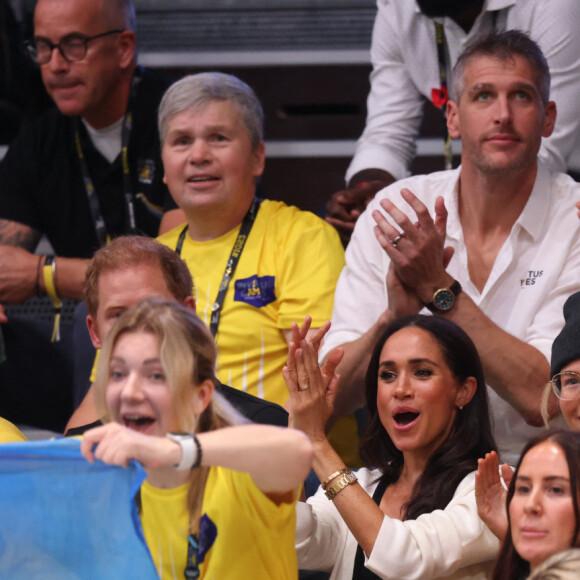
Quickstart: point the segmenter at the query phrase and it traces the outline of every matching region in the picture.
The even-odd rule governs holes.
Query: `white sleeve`
[[[296,546],[299,569],[318,570],[329,572],[334,568],[335,564],[344,557],[344,549],[348,531],[345,523],[331,501],[324,496],[320,487],[318,491],[307,503],[298,502],[296,508],[297,515],[296,524]]]
[[[580,92],[580,35],[576,27],[580,22],[580,2],[576,0],[561,0],[549,2],[545,0],[538,0],[528,9],[530,14],[529,34],[540,46],[548,62],[551,74],[551,88],[550,99],[556,102],[557,110],[557,117],[555,129],[551,137],[543,140],[539,156],[554,170],[566,171],[568,158],[575,144],[580,142],[580,100],[577,96]]]
[[[381,169],[390,173],[398,180],[406,176],[408,168],[416,153],[416,139],[418,135],[423,114],[423,99],[410,76],[402,51],[404,44],[400,38],[401,31],[397,25],[398,19],[392,0],[377,0],[378,10],[374,25],[371,48],[371,60],[373,67],[370,79],[371,86],[367,101],[367,116],[365,128],[357,144],[355,154],[347,171],[346,178],[347,183],[353,175],[365,169],[374,168]]]
[[[386,275],[389,262],[388,256],[376,239],[374,231],[375,223],[371,212],[380,207],[377,200],[386,196],[379,192],[358,219],[352,237],[345,254],[346,264],[341,273],[336,287],[331,328],[320,350],[321,361],[334,347],[354,341],[368,331],[387,307]]]
[[[428,514],[424,514],[415,520],[402,521],[385,517],[371,554],[364,564],[383,579],[409,580],[447,576],[460,568],[494,561],[497,555],[499,542],[478,516],[474,490],[475,475],[473,471],[460,483],[452,500],[444,510],[436,510]]]

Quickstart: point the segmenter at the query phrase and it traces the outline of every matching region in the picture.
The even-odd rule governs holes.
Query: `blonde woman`
[[[110,423],[86,432],[81,449],[87,459],[122,465],[133,459],[142,463],[148,474],[140,494],[140,511],[145,537],[161,578],[297,578],[297,564],[293,545],[297,491],[311,464],[312,450],[308,439],[298,431],[262,425],[244,424],[245,420],[214,391],[216,348],[210,333],[194,313],[176,304],[149,299],[123,314],[106,340],[99,363],[95,385],[97,403]]]

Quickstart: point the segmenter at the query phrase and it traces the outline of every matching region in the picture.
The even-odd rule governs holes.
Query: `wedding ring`
[[[405,237],[404,234],[398,234],[391,242],[391,244],[396,248],[398,244],[403,237]]]

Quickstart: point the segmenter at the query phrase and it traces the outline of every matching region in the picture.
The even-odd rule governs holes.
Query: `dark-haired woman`
[[[491,434],[486,390],[480,361],[472,341],[458,326],[442,318],[414,315],[397,321],[388,328],[375,347],[366,377],[366,399],[370,417],[367,431],[361,442],[361,455],[369,469],[361,469],[356,475],[349,471],[325,438],[324,426],[331,413],[338,380],[333,371],[341,356],[334,351],[322,369],[318,368],[315,345],[302,341],[296,329],[284,374],[291,396],[291,424],[309,435],[314,447],[314,468],[323,485],[314,496],[298,507],[297,544],[299,567],[329,571],[332,579],[361,578],[487,578],[491,572],[498,548],[498,541],[478,517],[474,492],[474,475],[478,458],[496,447]]]
[[[526,579],[530,573],[534,574],[552,556],[562,551],[580,545],[579,531],[580,527],[579,502],[580,488],[580,434],[562,430],[546,432],[532,439],[523,450],[507,492],[508,532],[503,543],[494,574],[494,580]],[[580,577],[580,564],[576,562],[576,577]]]

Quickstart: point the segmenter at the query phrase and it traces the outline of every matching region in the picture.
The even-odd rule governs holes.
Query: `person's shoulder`
[[[151,126],[156,128],[157,124],[157,112],[160,102],[168,87],[172,84],[173,80],[165,77],[156,72],[139,66],[134,73],[139,80],[136,91],[135,108],[135,115],[139,125]]]
[[[454,495],[454,499],[460,498],[475,493],[475,475],[476,471],[472,471],[467,474],[461,481],[458,485],[455,491]]]
[[[4,419],[0,417],[0,443],[19,442],[23,442],[28,441],[24,435],[15,425]]]
[[[161,96],[174,81],[154,70],[143,67],[138,67],[135,74],[139,75],[140,81],[140,90],[143,89],[143,93],[149,94],[153,93]]]
[[[310,211],[301,209],[292,205],[288,205],[282,201],[264,200],[261,205],[260,212],[262,212],[261,218],[267,225],[271,229],[278,232],[295,232],[298,230],[307,230],[311,229],[323,234],[334,237],[337,231],[324,220]]]
[[[580,221],[578,220],[574,211],[569,211],[570,207],[580,200],[580,184],[567,174],[551,170],[546,164],[539,160],[536,178],[531,198],[533,199],[539,196],[544,200],[546,205],[545,210],[549,215],[561,215],[562,217],[557,219],[566,219],[571,225],[576,224],[580,225]]]
[[[554,11],[554,3],[543,0],[518,0],[509,5],[499,11],[507,11],[507,27],[525,29],[523,27],[536,24],[545,27],[545,22],[543,18],[547,13],[552,16],[551,23],[560,21],[568,15],[570,9],[576,12],[579,5],[577,0],[557,0],[558,10]],[[532,29],[527,32],[533,36],[536,31]],[[544,51],[546,47],[542,47]]]
[[[60,139],[64,132],[69,137],[73,121],[72,118],[66,116],[61,113],[56,106],[54,106],[40,114],[38,117],[23,124],[18,134],[13,143],[25,142],[36,145],[40,142],[47,141],[53,142]]]
[[[433,195],[438,196],[451,187],[453,187],[460,175],[460,168],[449,170],[444,170],[426,174],[413,175],[394,182],[381,190],[379,190],[374,198],[377,202],[384,198],[400,201],[400,192],[403,188],[407,188],[417,195],[422,198]]]
[[[551,179],[552,185],[560,195],[573,197],[577,202],[580,198],[580,183],[574,180],[570,175],[559,172],[551,172]]]
[[[175,250],[176,244],[179,237],[185,225],[181,224],[157,237],[156,240],[165,245]]]
[[[218,392],[222,395],[241,413],[248,419],[255,423],[265,424],[286,427],[288,424],[288,413],[280,406],[274,403],[264,400],[245,392],[223,384],[218,382],[217,388]]]
[[[398,0],[377,0],[377,6],[378,12],[384,16],[391,23],[395,30],[399,27],[405,27],[397,31],[400,32],[408,31],[414,24],[426,22],[432,26],[431,19],[423,14],[418,7],[415,2],[410,2]]]

